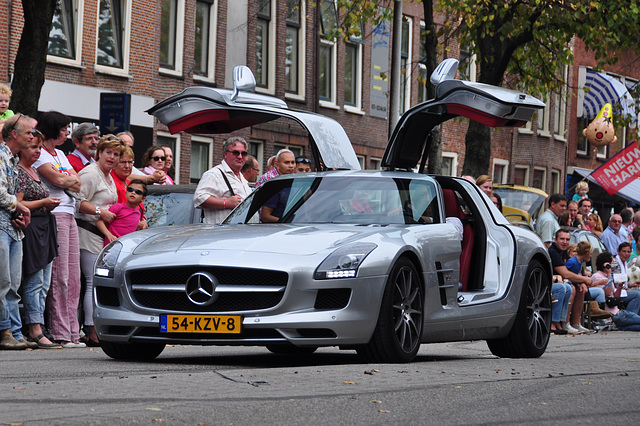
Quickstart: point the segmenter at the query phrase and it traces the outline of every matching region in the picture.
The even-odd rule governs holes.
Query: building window
[[[271,155],[275,155],[282,149],[288,149],[293,152],[293,153],[295,157],[302,156],[303,149],[299,146],[293,146],[281,144],[274,144],[273,154]]]
[[[337,23],[337,12],[335,4],[333,0],[325,0],[321,5],[321,29],[323,36],[321,40],[318,62],[319,66],[319,86],[318,88],[321,105],[326,106],[335,106],[336,100],[336,44],[334,39],[328,39],[328,34],[335,30]]]
[[[81,56],[81,43],[77,42],[82,40],[82,29],[79,18],[82,14],[83,0],[59,0],[56,5],[52,22],[52,26],[49,37],[47,54],[51,57],[47,59],[62,59],[62,62],[78,63]]]
[[[410,106],[410,93],[411,87],[410,83],[411,65],[411,24],[412,22],[410,18],[403,16],[402,23],[401,54],[401,80],[399,108],[399,114],[402,115]]]
[[[537,131],[539,135],[544,136],[550,136],[549,127],[549,106],[548,97],[546,96],[542,98],[546,105],[542,110],[539,109],[537,113]]]
[[[471,51],[468,46],[460,46],[459,63],[458,71],[460,80],[476,81],[476,55],[471,53]]]
[[[126,0],[100,0],[99,7],[97,49],[97,66],[109,67],[106,69],[118,69],[128,72],[128,51],[130,32],[130,26],[129,17],[131,2]]]
[[[263,173],[262,169],[262,165],[264,160],[264,154],[263,156],[264,148],[264,141],[258,141],[254,140],[248,142],[249,146],[248,145],[248,150],[249,154],[253,156],[258,162],[260,170],[261,168],[261,173]]]
[[[217,13],[216,5],[213,0],[197,0],[196,5],[195,34],[194,47],[194,78],[200,77],[203,79],[214,80],[215,76],[216,41]]]
[[[349,107],[355,107],[350,110],[360,112],[362,103],[361,99],[362,75],[362,62],[363,40],[362,36],[363,32],[362,28],[359,28],[359,35],[350,37],[348,42],[345,43],[345,57],[344,96],[345,110],[349,111]]]
[[[160,67],[162,72],[178,75],[181,75],[182,69],[182,51],[184,28],[184,0],[162,0],[161,28],[160,43]]]
[[[515,166],[513,176],[513,183],[517,185],[528,186],[529,180],[529,167],[525,166]]]
[[[170,147],[173,153],[173,162],[172,166],[174,175],[173,178],[175,184],[179,184],[180,156],[180,138],[179,134],[173,135],[167,132],[158,131],[157,136],[157,145],[161,146],[165,145]],[[173,172],[170,169],[169,173]]]
[[[425,47],[426,39],[426,26],[424,21],[420,21],[420,37],[419,60],[418,69],[419,74],[417,79],[418,81],[418,103],[422,103],[428,100],[427,89],[428,80],[427,69],[427,55]]]
[[[458,158],[458,154],[453,152],[442,152],[442,174],[449,176],[457,176]]]
[[[552,170],[551,173],[551,194],[560,193],[560,171],[556,170]]]
[[[302,71],[304,67],[304,24],[304,4],[299,0],[287,0],[286,19],[285,57],[286,91],[293,94],[302,94],[302,87],[304,84],[304,74]]]
[[[532,187],[537,188],[543,190],[545,190],[546,182],[546,170],[547,169],[543,168],[534,167],[532,181]]]
[[[365,156],[359,155],[357,155],[357,157],[361,170],[364,170],[365,168]]]
[[[202,177],[203,174],[212,167],[212,163],[213,139],[195,136],[192,136],[191,147],[190,170],[190,183],[198,183]]]
[[[577,154],[583,155],[587,155],[589,150],[589,144],[585,136],[583,136],[580,130],[578,134],[577,149]],[[578,118],[578,124],[577,129],[585,129],[589,123],[587,121],[585,118]]]
[[[566,96],[566,88],[567,87],[563,86],[559,94],[554,95],[555,104],[554,117],[554,134],[556,139],[566,140],[565,134],[566,130],[565,128],[566,112],[566,105],[567,101]],[[568,67],[564,65],[563,74],[563,81],[567,82],[567,77]]]
[[[508,180],[508,170],[509,162],[510,161],[496,158],[493,161],[492,181],[496,183],[506,184]]]
[[[381,170],[381,159],[377,158],[370,158],[369,162],[371,171],[372,170]]]
[[[267,0],[258,0],[258,8],[256,34],[256,71],[255,75],[258,88],[262,88],[264,91],[273,92],[275,83],[275,46],[275,1]]]

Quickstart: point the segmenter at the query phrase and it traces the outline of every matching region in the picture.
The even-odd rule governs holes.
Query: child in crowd
[[[8,109],[12,93],[11,89],[5,84],[0,84],[0,130],[1,130],[6,120],[14,115],[14,113],[12,110]]]
[[[572,200],[577,202],[584,198],[589,198],[588,195],[589,187],[587,182],[585,181],[580,181],[576,186],[575,190],[575,194],[573,195]]]
[[[107,225],[102,220],[98,220],[96,224],[98,228],[105,236],[105,246],[119,237],[135,231],[142,216],[142,211],[139,206],[144,200],[148,192],[146,184],[142,180],[134,179],[128,185],[126,189],[126,202],[113,204],[108,210],[116,215],[113,221]]]

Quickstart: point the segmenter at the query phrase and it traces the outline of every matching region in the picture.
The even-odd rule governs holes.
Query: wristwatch
[[[95,215],[99,218],[100,218],[101,210],[102,209],[98,206],[96,206]]]

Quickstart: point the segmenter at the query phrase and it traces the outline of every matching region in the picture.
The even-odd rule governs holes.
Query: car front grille
[[[205,267],[192,266],[188,267],[159,268],[130,271],[127,281],[135,302],[142,307],[167,311],[198,312],[238,312],[268,309],[274,307],[281,301],[288,282],[288,276],[287,272],[268,270],[226,267]],[[198,305],[189,299],[185,291],[185,285],[190,276],[199,272],[205,272],[214,276],[218,281],[215,301],[207,305]],[[222,289],[233,286],[232,290]]]

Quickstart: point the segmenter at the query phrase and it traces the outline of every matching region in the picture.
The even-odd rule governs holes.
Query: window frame
[[[555,106],[554,113],[554,127],[553,132],[555,140],[567,141],[566,135],[567,131],[566,120],[567,100],[566,95],[566,85],[563,85],[559,94],[554,95]],[[563,81],[567,82],[568,70],[568,66],[563,66]]]
[[[530,179],[530,170],[529,166],[521,165],[515,165],[514,168],[514,176],[512,180],[515,184],[519,184],[525,186],[531,186],[529,185]],[[515,171],[518,170],[524,170],[524,178],[522,183],[516,183],[515,180]]]
[[[451,170],[449,176],[457,177],[457,174],[459,157],[458,153],[454,152],[447,152],[443,151],[441,156],[443,160],[446,158],[451,159]],[[444,170],[442,173],[444,174]]]
[[[546,187],[547,171],[546,167],[534,166],[533,170],[533,174],[531,182],[531,187],[539,189],[545,191]],[[538,187],[534,185],[536,172],[542,172],[542,187]]]
[[[163,66],[160,62],[158,70],[160,74],[175,76],[182,76],[183,64],[184,38],[185,16],[185,0],[170,0],[176,2],[176,19],[175,26],[174,61],[174,69]]]
[[[208,57],[207,58],[207,75],[198,74],[194,71],[193,76],[194,80],[211,83],[215,83],[215,77],[216,73],[215,66],[216,62],[215,61],[217,49],[217,45],[218,11],[218,0],[197,0],[196,5],[201,2],[210,4],[209,17],[209,30],[207,42],[208,43],[207,50]],[[194,58],[195,56],[195,41],[194,43]],[[195,21],[194,23],[194,31],[195,29]]]
[[[492,178],[495,183],[504,184],[508,183],[509,161],[507,160],[502,159],[498,158],[494,158],[493,160],[492,171]],[[495,179],[495,172],[496,166],[499,166],[503,168],[502,177],[501,181],[497,182]]]
[[[256,79],[256,84],[255,91],[257,92],[274,95],[275,93],[275,64],[276,60],[275,56],[276,48],[276,6],[277,0],[269,0],[270,4],[270,15],[268,18],[267,30],[268,36],[266,52],[267,54],[267,63],[266,70],[267,74],[266,79],[266,85],[262,86]],[[263,15],[258,14],[256,17],[256,29],[257,27],[257,20],[262,19],[266,20]],[[257,55],[257,47],[256,49],[256,57]]]
[[[172,165],[175,171],[174,183],[179,185],[180,175],[180,169],[181,147],[181,133],[174,134],[164,131],[157,130],[156,138],[157,136],[156,142],[158,146],[163,145],[159,139],[160,138],[174,139],[173,160]]]
[[[213,160],[214,140],[213,138],[194,135],[192,135],[191,140],[191,148],[194,142],[200,144],[205,144],[209,146],[208,153],[207,164],[203,173],[212,168],[213,166]],[[189,182],[191,185],[193,178],[191,174],[191,166],[193,163],[193,150],[190,157],[190,165]]]
[[[560,170],[555,169],[551,169],[551,192],[552,194],[561,192],[561,174]]]
[[[121,32],[122,30],[122,68],[103,65],[98,63],[98,53],[100,40],[98,35],[99,33],[100,0],[99,1],[96,10],[96,49],[94,65],[96,73],[126,77],[129,78],[129,68],[131,37],[131,13],[133,0],[120,0],[123,5],[122,9],[123,15]]]
[[[355,57],[354,64],[355,68],[353,73],[354,77],[353,87],[355,102],[352,104],[347,104],[345,95],[344,108],[346,112],[364,115],[364,112],[362,108],[362,88],[363,84],[362,80],[363,60],[363,43],[362,38],[358,39],[352,38],[350,40],[345,42],[345,80],[346,78],[346,68],[347,48],[353,48]],[[346,84],[342,85],[346,88]]]
[[[83,34],[84,0],[72,0],[72,4],[75,4],[76,11],[74,15],[75,21],[73,26],[75,37],[74,41],[75,59],[72,59],[54,55],[47,53],[46,61],[49,63],[53,63],[77,67],[82,67],[82,48]],[[49,39],[52,32],[50,30]]]
[[[544,96],[543,100],[546,105],[542,110],[538,110],[537,125],[537,135],[544,137],[550,137],[551,135],[549,126],[550,120],[550,115],[549,96]],[[542,115],[539,114],[542,113]]]
[[[382,160],[381,158],[375,157],[370,157],[369,159],[369,163],[370,167],[369,170],[382,170],[382,165],[381,167]],[[375,167],[374,165],[375,162]]]
[[[332,7],[333,9],[334,24],[337,24],[338,20],[337,10],[335,2],[332,0],[325,0],[322,4],[320,11],[320,40],[321,46],[328,47],[329,49],[329,59],[331,62],[328,70],[330,79],[329,86],[329,98],[323,99],[319,94],[319,105],[322,107],[334,109],[339,109],[337,102],[337,41],[334,39],[328,40],[325,36],[326,33],[324,27],[324,11],[322,7]],[[320,72],[319,65],[318,67],[318,75]],[[318,64],[320,63],[320,59],[318,57]]]
[[[305,100],[306,90],[306,47],[306,1],[300,0],[299,3],[300,9],[299,13],[300,21],[297,27],[298,34],[297,51],[297,73],[298,87],[296,92],[285,90],[285,98],[303,101]],[[287,21],[286,25],[287,29],[294,26]]]

